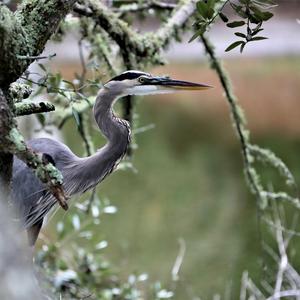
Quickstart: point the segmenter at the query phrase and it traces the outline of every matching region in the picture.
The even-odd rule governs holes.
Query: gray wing
[[[25,228],[28,228],[40,222],[51,209],[57,201],[54,198],[48,191],[46,187],[35,175],[33,170],[31,169],[24,163],[15,157],[13,167],[12,194],[12,203],[17,214]],[[63,170],[64,167],[69,161],[73,161],[76,157],[67,146],[57,141],[47,138],[33,139],[27,143],[30,148],[36,152],[42,154],[47,154],[58,169]]]
[[[17,215],[20,219],[22,224],[26,226],[27,221],[30,217],[30,215],[39,200],[45,196],[46,192],[45,185],[37,178],[32,170],[24,163],[15,157],[13,167],[12,193],[12,203],[14,208]]]

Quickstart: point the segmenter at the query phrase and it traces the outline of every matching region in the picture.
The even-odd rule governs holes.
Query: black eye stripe
[[[110,81],[118,81],[127,80],[125,79],[129,80],[136,79],[140,77],[140,76],[149,75],[145,73],[129,72],[125,72],[127,73],[123,73],[111,79]]]

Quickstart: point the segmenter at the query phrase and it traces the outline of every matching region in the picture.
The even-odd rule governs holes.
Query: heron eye
[[[141,83],[144,83],[145,82],[145,78],[141,77],[137,80]]]

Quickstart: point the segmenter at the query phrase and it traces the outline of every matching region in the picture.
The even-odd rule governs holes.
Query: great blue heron
[[[94,107],[94,117],[102,133],[108,141],[106,145],[100,149],[93,155],[82,158],[77,156],[64,144],[58,141],[47,138],[42,138],[34,139],[28,142],[29,147],[36,152],[41,154],[61,171],[64,181],[63,186],[67,195],[72,196],[76,194],[80,194],[94,187],[113,171],[125,154],[130,141],[130,128],[128,122],[115,116],[112,107],[116,100],[127,95],[144,95],[173,92],[179,90],[203,90],[210,87],[206,85],[184,81],[173,80],[168,77],[156,77],[144,72],[131,70],[123,73],[113,78],[105,84],[98,93]],[[22,223],[27,230],[30,245],[34,245],[40,231],[45,216],[51,209],[56,204],[56,200],[53,196],[26,165],[15,157],[13,167],[12,198],[13,204],[19,215]]]

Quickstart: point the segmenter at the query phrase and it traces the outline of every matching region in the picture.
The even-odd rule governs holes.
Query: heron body
[[[115,116],[112,108],[116,100],[127,95],[142,95],[173,92],[178,89],[207,89],[209,86],[201,84],[197,84],[184,81],[172,80],[166,77],[154,77],[147,73],[139,71],[127,71],[115,77],[105,84],[98,93],[94,107],[94,116],[100,130],[107,140],[106,145],[90,156],[82,158],[77,156],[64,144],[58,141],[47,138],[42,138],[34,139],[28,142],[28,146],[34,151],[42,155],[58,169],[60,170],[63,176],[63,187],[67,195],[71,197],[77,194],[81,194],[94,187],[113,171],[125,154],[130,142],[130,128],[128,122]],[[39,180],[31,169],[19,159],[15,158],[13,166],[12,197],[12,202],[22,223],[27,230],[30,245],[34,245],[36,241],[44,219],[46,215],[56,203],[56,199]]]

